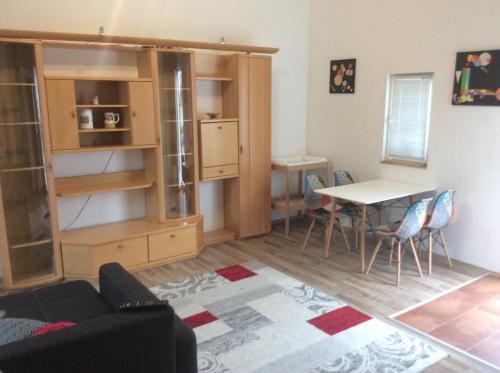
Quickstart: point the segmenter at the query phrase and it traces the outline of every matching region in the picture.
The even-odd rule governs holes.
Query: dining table
[[[338,201],[353,203],[359,209],[360,213],[359,245],[360,249],[360,269],[361,273],[365,273],[365,256],[366,234],[367,206],[371,205],[380,204],[382,207],[384,203],[408,198],[410,205],[413,201],[413,197],[419,194],[424,193],[434,192],[435,188],[429,185],[383,179],[375,179],[367,181],[325,188],[316,189],[315,192],[322,195],[330,197],[332,206],[330,218],[326,231],[325,238],[325,257],[328,257],[331,240],[338,208],[336,208]]]

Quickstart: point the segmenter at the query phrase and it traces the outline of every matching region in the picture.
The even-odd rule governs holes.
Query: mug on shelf
[[[92,129],[93,127],[93,119],[92,110],[90,109],[84,109],[79,111],[79,127],[82,129]]]
[[[104,113],[104,127],[110,129],[116,128],[120,120],[120,116],[118,113],[106,112],[108,113]]]

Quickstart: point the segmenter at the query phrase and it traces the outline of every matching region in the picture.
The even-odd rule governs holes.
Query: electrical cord
[[[67,230],[76,223],[83,213],[86,207],[90,201],[93,195],[94,194],[90,194],[85,201],[73,220],[62,229],[63,231]],[[104,168],[101,173],[101,175],[105,173],[115,153],[115,150],[113,150],[110,155],[109,159],[108,159]]]

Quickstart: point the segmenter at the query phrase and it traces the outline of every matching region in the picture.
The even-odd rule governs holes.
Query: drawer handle
[[[221,129],[222,129],[222,126],[219,126],[216,128]]]
[[[175,234],[171,234],[170,237],[170,238],[174,238],[175,236]]]
[[[70,117],[74,119],[76,116],[76,115],[75,111],[71,111],[70,115],[72,116]]]
[[[220,174],[224,173],[224,170],[220,169],[219,172]]]
[[[122,249],[124,246],[121,244],[120,243],[117,247],[118,249]]]
[[[134,110],[132,110],[132,117],[134,117],[135,119],[136,115],[136,111]]]

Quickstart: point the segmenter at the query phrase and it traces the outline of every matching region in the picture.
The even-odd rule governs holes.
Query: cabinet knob
[[[239,147],[240,154],[244,153],[243,152],[243,147],[241,143]]]
[[[132,110],[132,117],[136,117],[136,111],[134,110]]]
[[[217,126],[218,129],[222,129],[222,126]]]
[[[124,246],[121,244],[120,243],[117,247],[118,249],[122,249]]]
[[[75,119],[76,115],[75,111],[71,111],[71,113],[70,114],[73,119],[74,117]]]
[[[175,234],[171,234],[170,237],[170,238],[174,238],[175,236]]]
[[[224,172],[223,169],[220,169],[219,172],[221,174]]]

